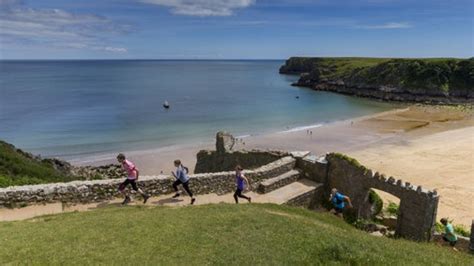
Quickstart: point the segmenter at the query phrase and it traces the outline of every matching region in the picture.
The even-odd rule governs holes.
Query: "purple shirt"
[[[237,174],[236,175],[236,184],[238,189],[243,190],[244,190],[245,187],[244,180],[241,173]]]

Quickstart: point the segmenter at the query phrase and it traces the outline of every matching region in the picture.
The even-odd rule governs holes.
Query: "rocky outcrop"
[[[45,183],[66,182],[76,180],[89,180],[106,179],[123,177],[125,173],[120,167],[121,166],[112,164],[103,166],[95,167],[90,166],[84,167],[77,167],[65,161],[54,158],[42,158],[38,155],[34,155],[17,148],[9,143],[0,140],[0,187],[4,187],[17,185]]]
[[[225,132],[221,131],[216,134],[216,151],[219,153],[224,153],[232,150],[232,149],[235,144],[235,139],[232,134]]]
[[[285,65],[280,68],[280,74],[300,74],[300,79],[292,85],[307,87],[321,91],[330,91],[350,95],[392,101],[400,101],[457,104],[458,103],[474,103],[474,58],[466,59],[394,59],[360,58],[298,58],[294,57],[286,61]]]

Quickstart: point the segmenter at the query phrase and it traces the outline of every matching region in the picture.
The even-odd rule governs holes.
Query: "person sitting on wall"
[[[443,240],[449,243],[452,248],[456,251],[458,250],[455,248],[455,246],[457,242],[457,237],[454,231],[453,225],[449,222],[448,222],[447,218],[443,218],[439,221],[445,226],[445,234],[443,234]]]
[[[333,212],[338,216],[342,218],[343,216],[343,211],[345,207],[345,200],[348,204],[348,207],[351,208],[353,207],[350,198],[338,192],[337,188],[332,188],[330,196],[329,201],[331,201],[334,207],[331,211],[332,212]]]

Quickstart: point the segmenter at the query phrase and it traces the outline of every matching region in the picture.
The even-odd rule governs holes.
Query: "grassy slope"
[[[41,183],[62,182],[70,181],[78,178],[65,175],[53,168],[51,164],[46,161],[40,161],[32,158],[26,154],[18,150],[13,146],[0,140],[0,187],[4,187],[16,185],[37,184]]]
[[[446,247],[438,247],[431,244],[374,237],[355,229],[332,215],[316,213],[303,209],[266,204],[239,205],[219,204],[176,208],[154,207],[141,207],[107,208],[89,212],[64,214],[52,216],[47,216],[28,221],[0,223],[0,257],[3,263],[45,264],[160,264],[164,265],[187,264],[197,265],[206,264],[285,264],[289,265],[310,264],[320,264],[385,265],[389,264],[406,265],[428,265],[432,264],[457,265],[470,265],[474,263],[473,257],[466,254],[458,254]]]

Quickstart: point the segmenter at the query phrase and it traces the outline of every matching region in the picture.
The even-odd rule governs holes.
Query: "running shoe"
[[[151,197],[149,195],[145,194],[143,197],[143,203],[146,204],[147,200]]]
[[[126,205],[127,204],[131,201],[130,197],[126,196],[128,197],[125,197],[124,202],[123,200],[122,205]]]

